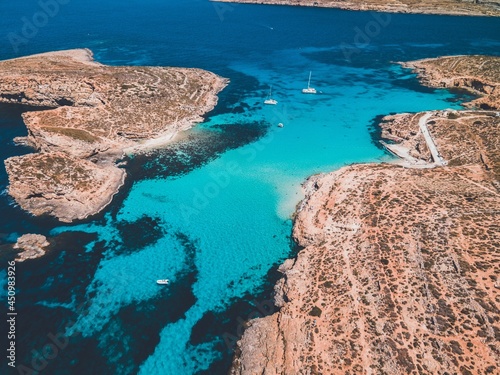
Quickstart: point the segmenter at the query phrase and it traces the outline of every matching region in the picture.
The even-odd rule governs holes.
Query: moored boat
[[[315,88],[310,87],[310,83],[311,79],[312,71],[310,71],[309,80],[308,79],[308,84],[307,88],[302,89],[302,93],[309,94],[316,94],[317,92]]]
[[[269,94],[267,98],[264,102],[265,104],[270,105],[275,105],[279,102],[276,101],[278,100],[272,99],[272,86],[270,86],[270,89]]]

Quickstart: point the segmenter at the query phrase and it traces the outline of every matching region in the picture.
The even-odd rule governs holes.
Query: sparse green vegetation
[[[94,135],[93,135],[87,131],[78,129],[71,128],[57,127],[44,127],[43,129],[52,133],[57,133],[74,139],[84,141],[84,142],[93,143],[97,141],[100,138]]]
[[[319,317],[321,317],[322,311],[319,307],[315,306],[314,306],[309,313],[309,315]]]

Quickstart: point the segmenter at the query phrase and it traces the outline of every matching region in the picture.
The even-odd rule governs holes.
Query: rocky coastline
[[[284,277],[275,285],[275,304],[281,309],[272,315],[251,321],[238,344],[231,374],[486,374],[498,374],[500,358],[500,265],[500,105],[497,94],[500,70],[495,68],[500,58],[481,56],[459,56],[417,61],[405,65],[417,70],[424,83],[437,87],[459,87],[484,95],[470,104],[471,110],[431,112],[388,116],[381,121],[382,136],[401,147],[407,160],[392,164],[352,165],[331,173],[309,177],[304,186],[307,196],[298,207],[292,235],[304,249],[280,268]],[[444,162],[437,164],[423,134],[422,118]]]
[[[464,105],[470,108],[474,108],[486,110],[498,110],[500,106],[500,58],[496,57],[476,55],[469,56],[449,56],[399,63],[404,67],[409,68],[416,72],[422,83],[428,86],[436,88],[458,88],[465,89],[481,97]]]
[[[212,0],[212,1],[224,3],[238,3],[274,5],[300,6],[313,7],[335,8],[347,10],[384,12],[389,13],[406,13],[429,14],[455,15],[466,16],[500,16],[500,7],[498,3],[490,2],[461,1],[447,0],[427,0],[418,2],[407,0],[393,0],[389,1],[371,0],[270,0]],[[221,11],[225,10],[221,8]]]
[[[32,147],[38,152],[7,159],[5,164],[9,179],[8,192],[23,209],[35,215],[52,215],[64,223],[84,219],[99,212],[109,204],[124,182],[127,173],[116,164],[124,155],[159,147],[171,141],[177,132],[184,130],[203,120],[203,116],[217,105],[217,94],[228,84],[228,80],[206,71],[198,69],[151,67],[119,67],[107,66],[94,61],[92,53],[89,49],[79,49],[41,54],[0,62],[0,102],[25,105],[41,109],[23,113],[23,119],[28,130],[28,136],[15,141]]]

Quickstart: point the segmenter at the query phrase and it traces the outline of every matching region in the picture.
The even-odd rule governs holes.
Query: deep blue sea
[[[26,1],[0,3],[0,60],[54,50],[85,47],[93,50],[96,59],[104,64],[202,67],[232,80],[220,96],[219,104],[200,125],[185,134],[181,142],[150,154],[127,157],[129,177],[126,185],[104,212],[80,224],[62,225],[50,218],[34,218],[21,211],[4,191],[8,183],[3,165],[0,169],[0,244],[12,243],[23,233],[41,233],[52,237],[55,244],[46,257],[17,265],[16,364],[29,374],[225,374],[230,366],[234,344],[248,317],[273,312],[269,300],[280,263],[298,250],[291,238],[292,214],[303,195],[300,184],[311,174],[331,171],[351,163],[386,161],[392,159],[377,144],[376,116],[392,113],[460,107],[467,94],[421,87],[414,75],[393,62],[455,54],[500,54],[500,20],[492,18],[378,14],[314,8],[221,4],[200,0],[84,0]],[[13,144],[13,137],[27,134],[20,115],[26,108],[0,106],[1,160],[32,151]],[[11,254],[1,253],[0,280],[3,301],[6,295],[6,266]],[[317,95],[302,95],[310,70]],[[263,102],[271,84],[278,106],[265,106]],[[154,281],[169,277],[172,285],[160,288]],[[2,360],[1,374],[16,373]],[[2,345],[8,327],[1,323]]]

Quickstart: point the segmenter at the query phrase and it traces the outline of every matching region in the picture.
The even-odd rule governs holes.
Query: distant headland
[[[466,1],[446,0],[428,0],[422,1],[400,0],[383,1],[379,0],[347,0],[343,1],[335,0],[212,0],[217,2],[236,3],[247,3],[277,5],[302,6],[316,7],[335,8],[350,10],[373,11],[392,13],[405,13],[434,14],[472,16],[500,16],[500,7],[498,3],[475,0]]]
[[[35,215],[49,214],[64,222],[83,219],[100,211],[108,204],[124,182],[126,172],[115,163],[126,154],[157,147],[170,141],[178,131],[184,130],[203,120],[202,116],[215,107],[218,93],[228,84],[228,80],[207,71],[197,69],[153,67],[122,67],[106,66],[94,61],[92,53],[88,48],[46,53],[0,62],[0,102],[24,105],[41,109],[24,113],[23,117],[29,135],[15,140],[32,147],[38,152],[7,159],[5,164],[9,179],[9,193],[23,209]]]

